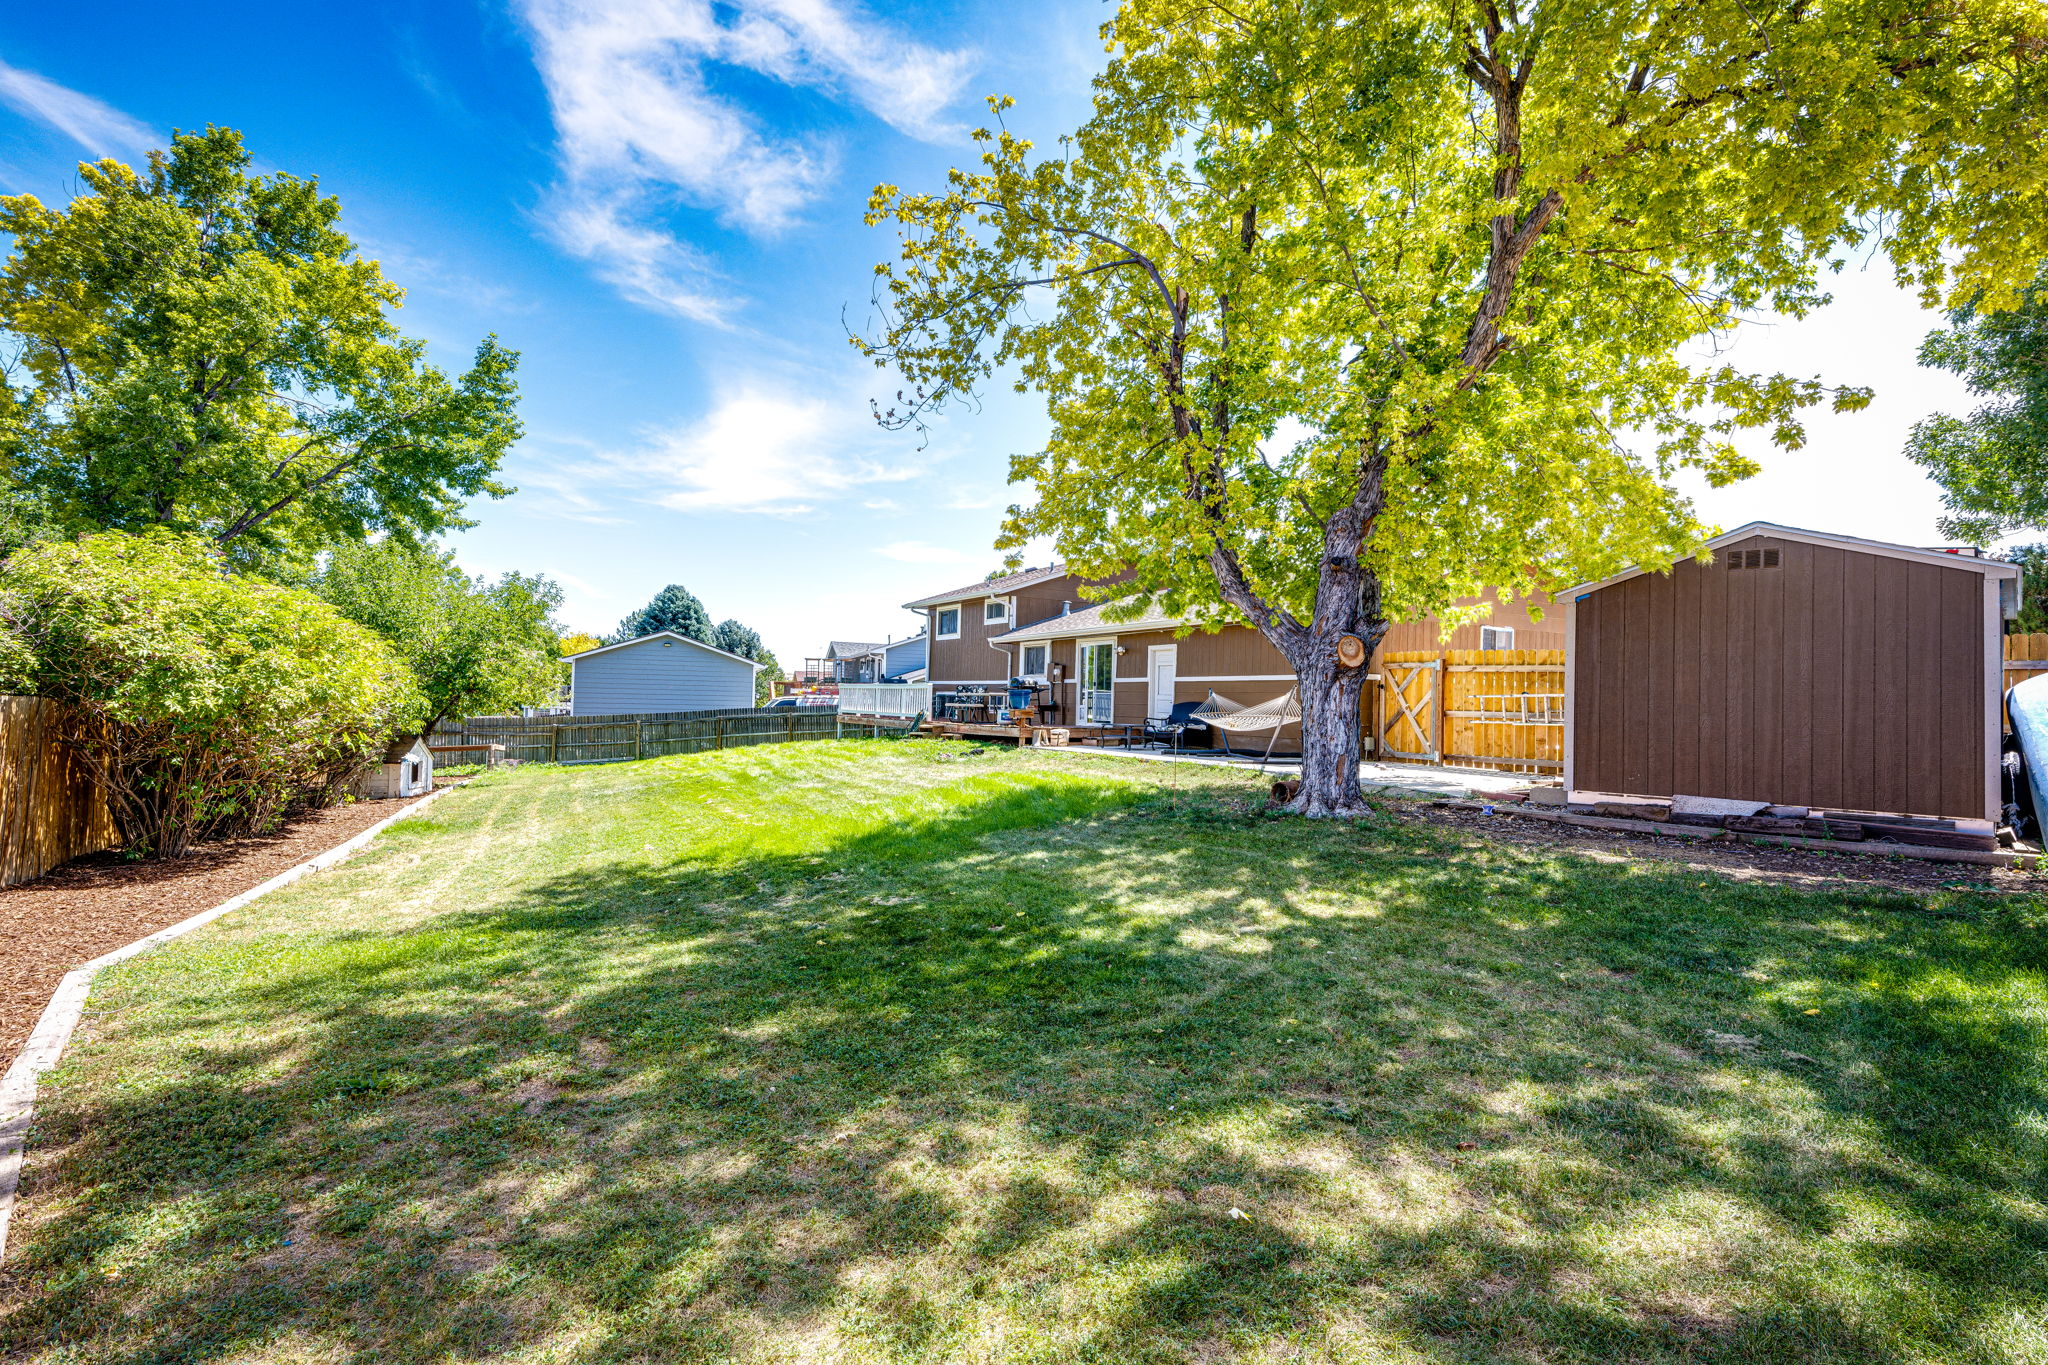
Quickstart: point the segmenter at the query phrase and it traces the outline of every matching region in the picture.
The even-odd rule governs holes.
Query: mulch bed
[[[72,861],[35,880],[0,890],[0,924],[5,926],[4,947],[0,947],[0,1072],[9,1066],[28,1037],[62,975],[83,963],[205,910],[331,848],[404,807],[412,797],[361,801],[309,813],[268,834],[205,844],[182,858],[132,863],[112,854],[95,854]]]
[[[1397,806],[1406,818],[1458,829],[1499,843],[1570,848],[1596,857],[1658,860],[1714,872],[1738,880],[1815,889],[1837,886],[1882,886],[1898,890],[1926,892],[1963,887],[1981,891],[2040,895],[2048,881],[2042,874],[1979,865],[1921,860],[1908,857],[1886,858],[1627,834],[1414,803]]]

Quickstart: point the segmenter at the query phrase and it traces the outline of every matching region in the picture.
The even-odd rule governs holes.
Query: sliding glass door
[[[1112,722],[1114,714],[1114,684],[1115,650],[1113,641],[1082,643],[1079,650],[1077,677],[1079,695],[1077,713],[1080,723],[1088,725],[1105,725]]]

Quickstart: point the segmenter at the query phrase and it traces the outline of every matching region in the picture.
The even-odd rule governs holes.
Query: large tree
[[[1974,300],[1951,312],[1951,327],[1933,332],[1921,344],[1920,363],[1956,372],[1983,402],[1965,418],[1939,413],[1916,424],[1906,445],[1907,454],[1925,467],[1941,488],[1949,514],[1942,523],[1946,534],[1981,543],[2015,530],[2048,527],[2048,270],[2043,270],[2012,309],[1987,312]]]
[[[348,618],[383,635],[412,670],[428,705],[423,729],[430,732],[441,719],[549,703],[556,699],[568,672],[559,655],[559,628],[551,617],[561,600],[560,587],[544,576],[507,573],[494,580],[465,574],[449,555],[388,539],[335,549],[316,581],[316,591]]]
[[[616,643],[663,631],[672,631],[691,639],[711,644],[714,628],[711,619],[701,600],[682,585],[670,584],[661,589],[648,604],[625,617],[611,638]]]
[[[758,632],[735,619],[729,618],[715,626],[708,642],[718,648],[764,665],[756,674],[756,701],[759,706],[773,699],[776,684],[780,677],[779,663]]]
[[[908,426],[998,376],[1046,396],[1053,430],[1045,451],[1012,461],[1037,498],[1010,511],[999,546],[1046,534],[1081,575],[1133,571],[1140,597],[1200,622],[1250,621],[1288,658],[1299,678],[1305,759],[1300,812],[1357,810],[1358,709],[1364,670],[1339,658],[1347,635],[1371,651],[1388,626],[1490,585],[1514,592],[1691,551],[1704,532],[1670,480],[1683,467],[1726,482],[1754,468],[1730,438],[1739,427],[1797,447],[1802,407],[1867,402],[1867,392],[1690,359],[1688,346],[1765,307],[1798,316],[1826,300],[1819,280],[1848,249],[1883,245],[1900,277],[1933,296],[2007,299],[2042,240],[2045,10],[2001,0],[1708,0],[1620,5],[1608,0],[1242,0],[1129,0],[1103,31],[1114,57],[1096,85],[1094,115],[1050,157],[1001,126],[981,131],[982,160],[933,193],[878,187],[868,216],[902,232],[898,260],[878,268],[880,322],[855,344],[908,381],[883,422]]]
[[[391,317],[403,294],[339,227],[340,204],[311,181],[280,173],[256,176],[236,131],[179,134],[140,171],[109,159],[79,167],[86,192],[59,209],[26,195],[0,198],[0,228],[14,239],[0,285],[0,500],[63,532],[159,526],[207,534],[236,562],[304,570],[318,550],[380,532],[416,540],[459,525],[468,498],[510,492],[492,476],[521,429],[515,415],[515,354],[486,338],[467,371],[454,377],[426,362],[424,343],[401,336]]]

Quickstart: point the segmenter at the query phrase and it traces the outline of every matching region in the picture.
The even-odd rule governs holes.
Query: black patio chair
[[[1199,701],[1188,701],[1175,704],[1168,716],[1161,718],[1148,718],[1144,723],[1138,742],[1146,746],[1155,745],[1177,752],[1185,733],[1191,730],[1206,731],[1209,727],[1192,714],[1203,703]]]

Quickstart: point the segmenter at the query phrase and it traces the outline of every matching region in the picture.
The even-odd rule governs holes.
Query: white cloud
[[[718,322],[730,305],[703,256],[668,230],[662,218],[678,203],[714,209],[727,222],[758,232],[786,226],[821,193],[835,168],[834,149],[817,135],[782,136],[713,81],[719,68],[740,68],[788,86],[815,89],[857,105],[907,135],[930,138],[944,131],[940,114],[959,92],[972,58],[967,53],[941,50],[898,35],[848,4],[827,0],[743,0],[715,7],[711,0],[523,0],[522,9],[553,109],[560,176],[546,208],[549,230],[565,250],[594,263],[601,277],[642,306],[701,321]]]
[[[74,91],[42,76],[0,61],[0,104],[59,131],[97,155],[138,157],[162,141],[148,125],[93,97]]]
[[[643,449],[605,458],[601,477],[648,488],[654,502],[673,511],[793,515],[873,484],[906,481],[923,472],[917,464],[887,462],[876,450],[871,420],[853,402],[793,395],[776,388],[755,385],[734,389],[706,415],[676,428],[653,433]]]

